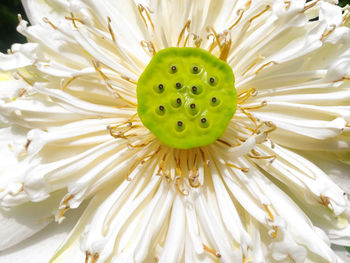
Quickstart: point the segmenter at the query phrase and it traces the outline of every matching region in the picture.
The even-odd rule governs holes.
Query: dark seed
[[[215,81],[213,77],[210,78],[210,83],[214,83],[214,81]]]
[[[195,86],[193,86],[192,89],[193,92],[196,92],[197,91],[197,87]]]
[[[176,100],[179,105],[181,103],[181,99],[180,98],[176,98],[178,99]]]
[[[164,87],[163,84],[159,84],[159,86],[158,86],[160,90],[163,90]]]
[[[160,105],[159,108],[160,111],[164,111],[164,106]]]
[[[191,109],[193,109],[197,106],[194,104],[192,104],[190,105]]]
[[[196,72],[198,71],[198,67],[196,65],[194,68],[193,66],[193,71]]]
[[[183,122],[182,121],[178,121],[177,124],[180,128],[183,124]]]
[[[201,121],[202,123],[206,123],[207,119],[206,118],[202,118]]]
[[[212,100],[213,104],[214,103],[217,101],[216,97],[213,97]]]
[[[180,88],[181,87],[181,83],[177,82],[176,85],[177,88]]]
[[[177,67],[176,69],[176,66],[172,66],[171,69],[172,71],[176,71]]]

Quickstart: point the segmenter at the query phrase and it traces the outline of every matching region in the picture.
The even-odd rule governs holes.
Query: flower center
[[[160,50],[152,59],[138,80],[137,88],[138,114],[143,124],[164,144],[170,147],[181,149],[187,149],[211,144],[221,137],[224,132],[236,109],[237,96],[234,84],[234,75],[231,68],[228,64],[202,49],[198,48],[172,48]]]

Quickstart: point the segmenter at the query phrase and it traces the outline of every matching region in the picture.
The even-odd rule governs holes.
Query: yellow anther
[[[229,30],[232,30],[240,21],[241,20],[244,13],[244,10],[243,9],[239,9],[237,13],[238,17],[239,16],[237,20],[229,27]]]
[[[49,24],[53,29],[57,30],[59,28],[53,24],[47,17],[43,17],[43,20],[44,22]]]
[[[249,170],[249,168],[247,168],[243,167],[243,168],[236,165],[235,164],[226,162],[225,165],[226,165],[233,168],[240,170],[245,173],[247,173]]]
[[[261,11],[261,12],[254,16],[250,19],[249,20],[250,24],[252,22],[263,14],[271,8],[269,7],[271,6],[267,5],[264,10]]]
[[[143,48],[154,56],[156,54],[156,50],[154,45],[151,41],[147,41],[143,40],[139,43],[141,43],[141,45]]]
[[[186,32],[189,32],[190,24],[191,24],[191,20],[188,20],[185,24],[180,33],[178,39],[177,43],[177,47],[181,46],[180,45],[180,43],[183,37],[186,30],[188,31]],[[188,39],[188,36],[187,37]],[[186,44],[186,41],[185,42]]]
[[[111,19],[108,15],[107,19],[108,21],[108,30],[112,38],[113,42],[117,42],[116,41],[115,35],[111,26]]]
[[[72,13],[71,12],[71,17],[67,17],[66,15],[65,19],[72,21],[72,23],[74,27],[74,28],[78,28],[76,24],[76,22],[78,22],[82,24],[85,24],[83,20],[79,18],[73,16],[75,15]]]
[[[138,7],[138,11],[147,29],[148,27],[147,18],[149,22],[150,23],[153,30],[154,30],[154,25],[152,20],[150,16],[150,12],[148,8],[146,8],[141,4],[140,4],[136,7]],[[144,17],[144,12],[147,15],[145,16]]]
[[[315,0],[317,1],[314,1],[310,3],[305,5],[303,11],[304,12],[309,9],[315,6],[319,1],[320,0]]]
[[[207,246],[208,245],[203,244],[203,246],[204,250],[219,258],[221,258],[221,254],[219,252],[212,249]]]
[[[278,64],[278,63],[274,61],[270,61],[270,62],[263,64],[255,73],[256,75],[262,70],[266,67],[272,64]]]
[[[326,32],[327,33],[322,34],[322,36],[320,40],[322,41],[323,40],[333,32],[336,28],[336,26],[335,25],[331,25],[331,29]]]
[[[75,80],[77,77],[78,76],[74,76],[68,80],[63,86],[63,87],[60,89],[65,90],[69,84],[71,84],[71,82]]]

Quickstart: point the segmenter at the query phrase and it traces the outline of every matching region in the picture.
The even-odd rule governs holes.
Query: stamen
[[[16,74],[22,78],[28,85],[33,86],[33,83],[26,78],[20,73],[18,71],[14,74]]]
[[[64,85],[64,86],[60,88],[63,90],[65,90],[69,84],[77,78],[77,76],[74,76],[68,80]]]
[[[91,263],[95,263],[98,259],[99,258],[99,254],[97,253],[95,253],[92,258]]]
[[[270,220],[273,221],[274,221],[274,216],[271,211],[268,205],[264,204],[263,203],[264,208],[267,212]],[[272,226],[272,227],[274,231],[272,234],[272,238],[276,238],[278,233],[278,227],[276,226]]]
[[[121,78],[133,84],[137,85],[137,81],[133,80],[126,76],[122,75]]]
[[[266,67],[272,64],[278,64],[278,63],[274,61],[270,61],[270,62],[264,64],[255,72],[255,76],[256,75],[262,70]]]
[[[251,23],[252,22],[271,8],[269,7],[271,6],[267,5],[264,10],[263,10],[259,13],[251,18],[249,21]]]
[[[152,153],[148,154],[145,154],[145,155],[141,157],[136,159],[135,161],[130,167],[126,175],[126,179],[129,181],[131,181],[133,179],[129,177],[132,172],[140,165],[142,165],[147,162],[149,161],[155,156],[159,153],[160,149],[158,148],[157,150]]]
[[[207,159],[205,155],[205,153],[201,148],[199,149],[201,154],[203,163],[208,167],[209,167],[210,162],[211,161]]]
[[[290,1],[284,1],[284,4],[286,4],[286,9],[287,11],[290,7],[291,3]]]
[[[156,50],[153,43],[151,41],[147,41],[143,40],[141,41],[141,45],[143,48],[154,56],[156,54]]]
[[[237,13],[237,15],[239,15],[238,19],[234,22],[234,24],[229,27],[229,30],[232,30],[240,21],[244,13],[244,10],[243,9],[239,9]]]
[[[246,110],[259,109],[265,107],[267,105],[267,101],[262,101],[260,105],[247,107],[241,107]]]
[[[243,92],[238,95],[238,104],[241,104],[248,100],[251,96],[255,96],[257,94],[257,90],[254,88],[249,88],[249,89]]]
[[[233,168],[240,170],[245,173],[247,173],[249,170],[249,168],[247,168],[243,167],[243,168],[236,165],[235,164],[226,162],[225,165],[226,165]]]
[[[27,139],[27,141],[25,145],[25,151],[27,152],[30,144],[32,141],[33,140]]]
[[[276,155],[262,156],[256,156],[249,154],[248,153],[248,157],[256,159],[271,159],[270,162],[271,164],[277,157]]]
[[[165,175],[164,168],[165,161],[167,156],[167,153],[165,153],[162,158],[157,172],[157,175],[161,175],[161,172],[164,176]]]
[[[193,36],[194,43],[197,48],[200,48],[201,44],[203,39],[197,35],[196,34],[192,34]]]
[[[82,23],[80,24],[85,24],[83,20],[79,18],[73,16],[75,15],[72,13],[71,12],[71,17],[67,17],[66,15],[65,19],[72,21],[73,25],[76,29],[78,28],[76,24],[76,21]]]
[[[108,29],[113,41],[113,42],[117,42],[116,41],[115,35],[111,26],[111,19],[108,15],[107,19],[108,21]]]
[[[204,250],[219,258],[221,258],[221,254],[219,252],[212,249],[207,246],[203,243],[203,246]]]
[[[59,28],[53,24],[47,17],[43,17],[43,19],[42,19],[44,22],[49,24],[53,29],[57,30]]]
[[[267,134],[271,132],[272,132],[277,129],[277,127],[273,122],[269,121],[265,122],[265,125],[272,128],[268,129],[270,130],[265,131],[266,134],[267,132]]]
[[[330,205],[330,198],[325,196],[321,194],[320,197],[322,204],[327,207]]]
[[[175,185],[178,192],[183,196],[188,196],[188,193],[182,190],[181,190],[180,186],[182,178],[181,176],[177,176],[175,179]]]
[[[73,194],[69,194],[64,200],[61,205],[68,207],[68,204],[70,200],[74,198],[74,195]]]
[[[57,218],[57,220],[59,223],[61,218],[62,219],[66,211],[67,212],[70,208],[71,207],[67,206],[65,207],[62,209],[61,209],[59,214]]]
[[[329,26],[331,27],[330,31],[329,29],[327,33],[323,34],[322,35],[321,40],[320,38],[321,42],[323,40],[333,32],[336,28],[336,26],[334,25]]]
[[[92,63],[95,69],[100,75],[109,89],[113,90],[113,94],[114,94],[118,97],[125,102],[134,106],[136,106],[138,105],[126,99],[122,96],[121,96],[119,92],[115,91],[113,87],[107,82],[110,80],[102,71],[100,67],[100,65],[98,61],[93,60]]]
[[[150,23],[153,30],[154,30],[154,25],[150,16],[148,8],[145,8],[142,4],[138,4],[138,10],[141,17],[146,27],[147,28],[148,28],[148,24],[146,18],[148,19],[149,23]],[[147,14],[146,15],[146,17],[145,17],[143,13]]]
[[[264,59],[264,57],[260,55],[257,55],[256,58],[255,62],[254,62],[240,75],[243,76],[251,69],[257,64],[260,59]]]
[[[320,0],[316,0],[310,3],[305,5],[303,11],[304,12],[309,9],[315,6],[319,1]]]
[[[180,45],[180,43],[186,30],[189,32],[190,24],[191,24],[191,20],[187,20],[187,21],[181,31],[179,35],[177,43],[177,47],[181,46]]]
[[[227,142],[222,139],[218,139],[217,141],[231,148],[234,147],[229,143]]]
[[[249,112],[243,108],[239,105],[237,105],[240,110],[256,125],[257,125],[257,121],[258,122],[256,118]]]
[[[86,251],[85,254],[85,263],[89,263],[88,262],[91,255],[90,252]]]

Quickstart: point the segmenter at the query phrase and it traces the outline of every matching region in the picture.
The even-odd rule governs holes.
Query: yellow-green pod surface
[[[220,138],[224,132],[236,109],[237,95],[234,85],[234,75],[230,66],[208,52],[199,48],[172,48],[160,50],[152,59],[138,80],[137,88],[138,114],[143,124],[164,144],[170,147],[181,149],[186,149],[208,145]]]

